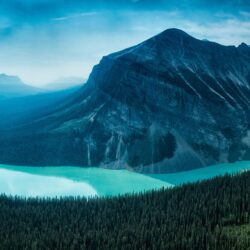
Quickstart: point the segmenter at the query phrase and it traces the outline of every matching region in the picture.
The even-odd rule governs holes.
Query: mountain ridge
[[[36,94],[43,91],[42,90],[29,85],[24,83],[18,76],[16,76],[8,75],[3,73],[1,74],[0,75],[0,96],[5,97],[13,97],[26,95],[35,94]]]

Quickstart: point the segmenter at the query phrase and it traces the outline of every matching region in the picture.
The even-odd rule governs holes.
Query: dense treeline
[[[250,171],[240,175],[234,176],[217,177],[212,180],[194,184],[190,184],[167,190],[154,191],[143,194],[122,196],[112,198],[76,199],[72,198],[60,199],[23,199],[11,197],[0,196],[0,249],[25,249],[29,250],[36,249],[106,249],[126,249],[130,250],[147,249],[161,250],[170,249],[178,250],[187,249],[197,250],[208,249],[215,250],[244,249],[250,249],[249,231],[245,234],[241,232],[240,241],[236,234],[231,234],[234,228],[248,227],[250,220]]]

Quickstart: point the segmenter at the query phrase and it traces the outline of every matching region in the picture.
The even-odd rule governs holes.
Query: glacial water
[[[250,161],[243,161],[239,162],[231,163],[220,164],[202,168],[192,170],[188,171],[170,174],[161,174],[155,175],[157,174],[147,175],[160,180],[171,183],[173,185],[178,185],[186,183],[190,183],[203,180],[212,178],[218,176],[222,176],[226,174],[231,174],[238,173],[250,170]]]
[[[0,165],[0,194],[15,195],[25,197],[52,197],[79,196],[83,197],[104,196],[111,196],[129,193],[136,193],[154,189],[158,189],[163,187],[167,188],[184,183],[197,181],[211,178],[215,176],[222,175],[229,173],[235,173],[250,170],[250,162],[238,162],[231,164],[222,164],[194,170],[171,174],[156,174],[146,175],[124,170],[110,170],[98,168],[61,167],[25,167],[4,165]]]
[[[4,193],[8,195],[15,195],[27,197],[48,197],[71,196],[83,196],[87,197],[92,196],[110,196],[128,193],[136,193],[153,189],[158,189],[162,187],[170,187],[172,185],[164,181],[158,180],[154,178],[125,170],[110,170],[98,168],[61,167],[21,167],[0,165],[0,193]]]

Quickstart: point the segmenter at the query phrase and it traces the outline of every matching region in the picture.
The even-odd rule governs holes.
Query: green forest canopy
[[[153,191],[142,194],[127,195],[114,197],[86,199],[82,198],[38,199],[23,199],[15,197],[0,196],[0,249],[81,249],[127,249],[131,250],[146,249],[181,249],[217,249],[221,250],[238,249],[250,249],[250,171],[234,176],[228,175],[210,180],[165,190]]]

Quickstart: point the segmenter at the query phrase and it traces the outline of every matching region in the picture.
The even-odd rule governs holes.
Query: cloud
[[[250,44],[250,21],[246,21],[235,18],[231,18],[233,19],[228,19],[219,21],[215,21],[211,20],[210,22],[204,23],[189,21],[184,22],[183,28],[188,31],[195,36],[199,38],[205,38],[209,40],[224,44],[225,45],[237,45],[243,42]]]
[[[132,29],[130,30],[135,31],[148,31],[149,29],[147,27],[143,26],[135,26],[130,28]]]
[[[81,13],[77,13],[73,14],[60,17],[57,17],[51,19],[54,21],[63,21],[76,18],[84,17],[88,17],[97,15],[97,12],[83,12]]]
[[[102,56],[131,46],[141,42],[168,28],[179,28],[200,39],[204,38],[224,44],[238,44],[242,42],[250,43],[249,6],[245,6],[241,3],[237,5],[238,0],[227,1],[223,0],[212,0],[211,4],[204,0],[180,0],[177,4],[175,0],[142,0],[134,2],[130,0],[22,0],[0,0],[0,69],[6,73],[18,75],[28,82],[40,84],[65,75],[77,75],[87,78],[94,64],[98,63]]]
[[[140,18],[136,18],[138,13],[136,11],[126,14],[128,18],[127,25],[131,30],[133,32],[138,32],[142,34],[148,34],[149,37],[168,28],[178,28],[183,30],[195,37],[201,39],[206,39],[226,45],[237,45],[243,42],[250,44],[250,19],[242,18],[241,14],[238,15],[226,14],[224,16],[222,12],[215,12],[212,17],[206,13],[197,11],[193,11],[192,14],[186,12],[176,11],[146,11],[140,13]]]

